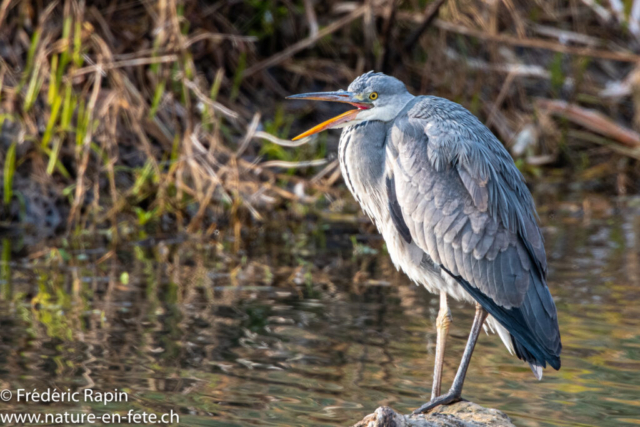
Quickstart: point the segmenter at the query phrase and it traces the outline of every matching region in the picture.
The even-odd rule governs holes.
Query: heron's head
[[[407,90],[405,86],[400,80],[382,73],[368,72],[355,79],[349,86],[347,91],[341,90],[333,92],[320,92],[300,94],[287,97],[287,99],[303,99],[347,103],[355,106],[356,110],[350,110],[324,122],[297,136],[293,140],[300,139],[327,129],[340,128],[369,120],[388,121],[393,120],[404,107],[413,97]]]

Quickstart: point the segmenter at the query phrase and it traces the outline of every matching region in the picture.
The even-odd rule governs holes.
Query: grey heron
[[[435,364],[431,400],[414,411],[418,413],[460,400],[464,380],[477,339],[483,326],[498,334],[511,354],[528,363],[535,376],[540,380],[547,363],[558,371],[560,367],[561,342],[556,307],[546,283],[547,261],[533,199],[522,176],[502,143],[473,114],[457,103],[436,96],[413,96],[399,79],[379,73],[369,72],[355,79],[346,91],[306,93],[287,98],[348,103],[356,107],[309,130],[293,139],[298,139],[330,128],[343,128],[338,148],[341,171],[348,188],[383,236],[393,263],[415,282],[440,295],[440,309],[436,320],[437,332]],[[447,296],[476,304],[476,313],[461,361],[450,390],[444,394],[440,394],[445,345],[451,319]]]

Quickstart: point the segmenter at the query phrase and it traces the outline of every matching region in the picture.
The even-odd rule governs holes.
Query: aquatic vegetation
[[[306,146],[288,142],[294,122],[317,121],[308,107],[282,102],[284,96],[309,89],[338,89],[369,68],[399,76],[415,92],[442,95],[464,104],[488,124],[509,148],[516,140],[527,146],[518,152],[520,168],[530,179],[563,173],[590,181],[592,186],[621,194],[637,192],[639,150],[632,64],[638,56],[620,49],[637,37],[634,11],[620,15],[586,3],[565,11],[562,4],[494,9],[485,2],[467,1],[462,9],[446,2],[394,3],[393,14],[386,6],[298,0],[291,2],[260,1],[221,3],[207,6],[195,1],[150,3],[66,1],[60,2],[12,2],[2,9],[0,20],[0,161],[3,178],[3,198],[0,214],[4,224],[16,224],[41,237],[103,229],[117,242],[122,224],[171,228],[209,235],[223,224],[260,220],[271,211],[306,204],[306,213],[333,209],[345,195],[334,158],[336,135],[324,135]],[[488,21],[474,21],[471,16],[492,16]],[[570,31],[564,22],[576,13]],[[599,25],[603,17],[619,25]],[[568,99],[565,108],[551,98]]]

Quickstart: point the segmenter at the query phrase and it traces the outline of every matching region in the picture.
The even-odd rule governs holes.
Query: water
[[[1,412],[125,414],[131,409],[162,414],[172,410],[180,414],[180,425],[259,426],[341,426],[353,424],[382,404],[408,413],[429,398],[438,300],[394,270],[375,231],[364,222],[320,220],[244,230],[241,246],[223,232],[211,241],[199,241],[181,236],[146,238],[110,252],[96,244],[73,242],[60,252],[48,246],[23,246],[19,239],[3,240],[3,260],[0,271],[0,389],[65,390],[126,391],[129,402],[100,403],[83,401],[45,404],[11,401],[0,406]],[[550,265],[549,284],[557,304],[564,347],[560,372],[547,369],[543,381],[537,382],[526,365],[508,354],[497,335],[481,335],[463,391],[464,398],[505,411],[518,426],[561,425],[640,425],[640,208],[635,200],[625,204],[592,197],[586,204],[576,196],[540,207]],[[469,306],[452,302],[453,323],[446,353],[444,387],[449,385],[462,352],[474,310]]]

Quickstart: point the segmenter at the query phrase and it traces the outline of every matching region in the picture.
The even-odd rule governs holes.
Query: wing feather
[[[473,252],[473,256],[477,259],[483,259],[491,247],[495,239],[495,234],[497,231],[497,223],[493,221],[488,223],[489,227],[485,230],[483,237],[475,248]],[[496,230],[495,232],[492,230]]]
[[[410,214],[412,220],[417,222],[421,222],[425,215],[426,211],[429,206],[431,206],[430,201],[430,200],[425,197],[422,197],[422,198],[416,209]]]
[[[468,217],[463,213],[459,213],[456,218],[456,219],[452,224],[445,234],[444,237],[445,242],[452,245],[453,247],[460,248],[460,239],[457,238],[459,235],[462,229],[468,222]]]
[[[455,275],[459,275],[459,274],[455,257],[455,249],[452,245],[446,244],[442,239],[438,240],[443,242],[442,243],[445,255],[444,258],[444,263],[452,266],[451,272]]]
[[[439,265],[441,264],[437,243],[437,239],[435,234],[429,230],[430,225],[431,224],[425,221],[423,224],[423,235],[426,242],[426,248],[421,249],[426,250],[427,253],[435,263]]]
[[[461,246],[455,247],[455,260],[457,269],[459,273],[459,275],[463,275],[465,276],[467,275],[465,263],[465,259],[464,254],[461,247],[459,247]]]
[[[483,229],[475,230],[473,226],[473,222],[470,217],[471,230],[470,230],[464,234],[461,242],[463,250],[467,254],[472,252],[475,248],[478,243],[482,238],[484,231]]]
[[[496,280],[496,264],[495,260],[489,260],[488,264],[487,275],[487,285],[491,293],[496,294],[498,293],[498,287],[501,286],[501,282]]]
[[[455,212],[448,214],[442,209],[442,218],[438,222],[435,227],[433,231],[438,238],[443,238],[445,233],[447,232],[456,219],[459,213]]]

